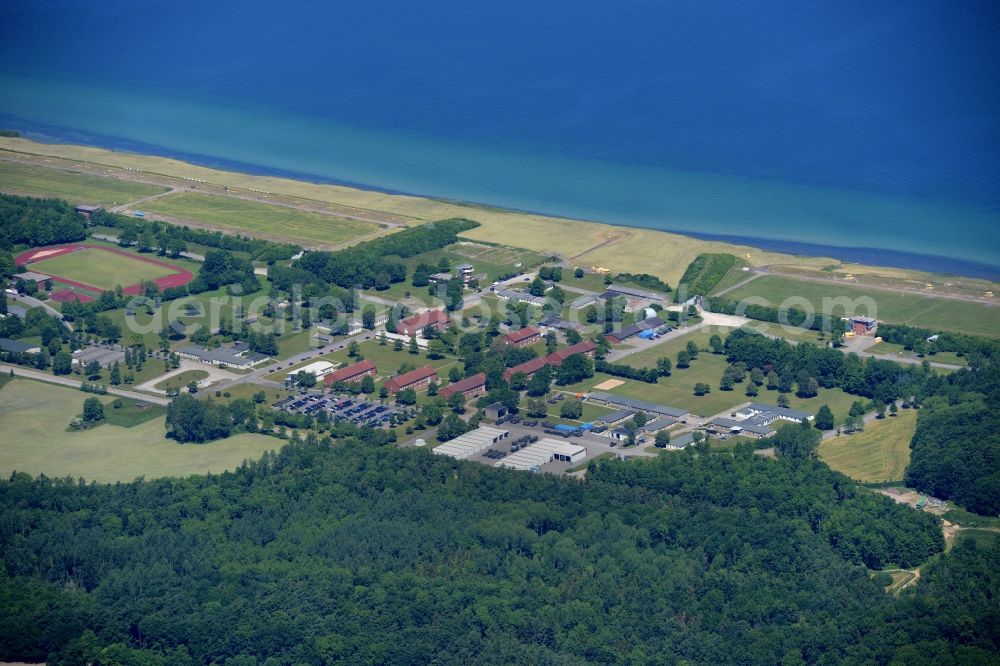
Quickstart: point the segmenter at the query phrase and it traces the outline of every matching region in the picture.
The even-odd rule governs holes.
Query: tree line
[[[650,461],[593,465],[587,481],[515,472],[352,440],[296,442],[226,474],[104,485],[16,474],[0,485],[0,659],[60,664],[149,664],[526,663],[988,663],[997,660],[996,599],[1000,597],[1000,546],[985,550],[966,541],[928,567],[913,590],[896,599],[860,564],[917,563],[944,547],[937,518],[890,503],[813,460],[762,460],[745,447],[726,457],[699,450]]]
[[[334,252],[309,252],[292,265],[312,276],[312,280],[335,285],[347,289],[358,287],[366,288],[387,289],[391,284],[404,281],[406,277],[406,266],[401,262],[389,259],[389,257],[409,258],[422,253],[445,247],[457,241],[459,233],[477,227],[479,223],[469,220],[456,218],[427,224],[411,228]]]

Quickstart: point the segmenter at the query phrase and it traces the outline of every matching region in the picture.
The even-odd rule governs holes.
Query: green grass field
[[[118,426],[125,428],[131,428],[149,421],[160,419],[166,415],[166,408],[159,405],[147,404],[141,407],[134,401],[128,399],[115,397],[105,403],[105,425]]]
[[[0,429],[5,435],[0,446],[0,474],[6,476],[15,471],[59,477],[67,476],[102,482],[131,481],[138,477],[184,476],[235,469],[243,460],[258,458],[263,452],[280,448],[283,442],[263,435],[243,434],[202,445],[182,445],[166,438],[162,412],[154,418],[130,427],[106,424],[85,431],[73,432],[66,430],[70,420],[81,412],[83,400],[90,396],[77,390],[25,379],[17,378],[0,388]],[[109,405],[116,397],[102,397],[107,414],[114,409]]]
[[[716,333],[724,338],[730,329],[708,327],[627,356],[619,361],[638,367],[654,367],[658,358],[668,356],[675,365],[671,377],[661,377],[658,383],[652,384],[626,379],[624,384],[608,391],[617,394],[686,409],[699,416],[710,416],[724,412],[735,406],[751,400],[771,404],[776,403],[779,394],[762,386],[756,399],[745,396],[746,383],[736,384],[733,391],[720,391],[719,382],[728,363],[725,357],[702,350],[687,369],[676,369],[676,354],[692,340],[703,350],[707,347],[710,336]],[[817,397],[805,399],[796,397],[793,393],[786,394],[790,407],[814,413],[824,404],[829,405],[839,424],[847,418],[850,405],[857,398],[837,389],[821,389]],[[598,372],[594,377],[578,384],[562,388],[568,391],[590,391],[593,386],[613,377]],[[710,385],[711,392],[703,396],[694,396],[694,385],[701,382]]]
[[[0,161],[0,191],[11,194],[28,195],[63,198],[75,204],[85,204],[111,206],[167,191],[164,187],[139,183],[128,182],[115,179],[5,161]]]
[[[184,388],[192,381],[197,382],[208,377],[209,373],[203,370],[187,370],[170,377],[156,384],[154,388],[165,391],[169,388]]]
[[[819,448],[819,457],[832,468],[862,482],[879,482],[901,480],[910,458],[909,444],[916,429],[916,412],[912,410],[901,410],[898,416],[869,422],[863,432],[831,438],[823,441]]]
[[[912,351],[906,351],[902,345],[885,342],[880,342],[866,349],[866,351],[874,354],[887,355],[903,358],[915,359],[920,358]],[[920,359],[938,363],[944,363],[961,366],[967,366],[967,359],[952,352],[938,352],[938,353],[926,355]]]
[[[956,537],[956,541],[964,539],[971,539],[975,540],[980,548],[990,548],[996,540],[1000,537],[1000,531],[987,529],[971,528],[967,528],[959,531]]]
[[[177,272],[173,269],[120,254],[114,254],[97,249],[90,248],[64,254],[32,263],[29,268],[34,271],[68,279],[103,289],[114,289],[116,285],[127,286],[136,284],[142,280],[152,280],[170,275]]]
[[[145,211],[215,225],[244,233],[262,233],[294,242],[336,244],[345,243],[377,231],[379,227],[374,224],[235,198],[186,192],[179,192],[143,203],[141,208]]]
[[[824,308],[824,299],[845,297],[849,299],[871,298],[876,306],[875,316],[881,320],[894,323],[902,323],[929,328],[933,330],[946,330],[969,334],[996,337],[1000,334],[1000,309],[994,306],[909,293],[871,290],[860,287],[812,282],[768,275],[726,294],[725,299],[738,300],[754,296],[766,299],[773,305],[777,306],[792,298],[804,299],[812,304],[817,313],[832,309],[832,314],[844,315],[843,307]],[[862,306],[856,314],[868,314]],[[792,304],[801,309],[801,302]]]

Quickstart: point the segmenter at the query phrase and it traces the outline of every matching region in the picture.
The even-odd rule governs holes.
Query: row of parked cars
[[[393,408],[382,404],[354,398],[341,398],[334,396],[326,396],[319,394],[308,394],[287,398],[275,404],[276,408],[292,412],[316,416],[321,411],[326,411],[334,421],[348,420],[355,424],[370,427],[379,427],[388,423],[393,413]]]

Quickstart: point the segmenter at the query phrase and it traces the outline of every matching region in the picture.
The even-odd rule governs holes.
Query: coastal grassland
[[[174,269],[140,259],[93,248],[89,248],[64,254],[32,263],[29,269],[42,273],[64,278],[107,290],[119,285],[124,287],[138,283],[142,280],[153,280],[177,273]]]
[[[813,305],[816,312],[824,311],[824,300],[845,297],[849,299],[872,298],[877,308],[875,314],[880,320],[895,323],[902,323],[933,329],[993,337],[1000,335],[1000,309],[994,306],[973,302],[919,295],[905,292],[870,289],[856,286],[822,283],[769,275],[760,278],[727,294],[725,299],[738,300],[754,297],[766,299],[771,305],[778,306],[788,299],[804,299]],[[843,308],[835,308],[828,314],[844,315]],[[801,308],[801,303],[789,300],[789,304]],[[856,314],[867,314],[862,307]]]
[[[16,471],[59,477],[67,476],[106,483],[131,481],[138,477],[184,476],[235,469],[244,459],[255,459],[266,451],[280,448],[282,443],[274,438],[255,434],[242,434],[202,445],[182,445],[165,438],[164,416],[162,410],[156,417],[129,427],[107,423],[84,431],[74,432],[66,430],[70,420],[81,413],[83,400],[91,396],[77,390],[16,377],[0,389],[0,431],[5,434],[0,445],[0,474],[7,476]],[[109,414],[115,409],[109,404],[121,398],[104,395],[105,412]]]
[[[862,482],[880,482],[901,480],[910,458],[910,443],[916,428],[917,413],[913,410],[901,410],[897,416],[874,420],[866,424],[865,430],[859,433],[830,438],[823,441],[818,449],[819,457],[832,468]]]
[[[653,274],[674,285],[693,259],[702,252],[729,253],[744,258],[753,265],[778,264],[818,269],[838,263],[830,259],[808,258],[763,251],[747,246],[698,239],[654,230],[620,227],[599,223],[547,216],[405,195],[399,195],[326,184],[319,184],[267,176],[256,176],[201,167],[171,159],[72,145],[43,144],[20,138],[0,138],[0,150],[15,151],[25,158],[39,156],[91,163],[125,178],[131,177],[124,167],[143,171],[142,177],[186,178],[206,181],[205,187],[225,185],[231,188],[256,189],[303,200],[331,204],[361,212],[373,212],[391,215],[414,224],[455,217],[466,217],[482,223],[479,228],[463,233],[462,237],[506,245],[510,244],[544,254],[557,253],[579,266],[606,266],[614,270]],[[282,229],[272,229],[272,237],[281,238]]]
[[[234,232],[248,234],[262,233],[302,244],[319,243],[335,245],[352,241],[379,231],[379,226],[367,222],[342,218],[270,204],[229,197],[198,193],[177,192],[141,204],[144,211],[205,224]]]
[[[64,199],[74,204],[82,204],[110,206],[165,192],[167,188],[161,186],[134,182],[64,170],[0,160],[0,191],[10,194],[44,197],[55,197]]]

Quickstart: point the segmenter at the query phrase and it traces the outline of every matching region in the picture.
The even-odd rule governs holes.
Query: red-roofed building
[[[466,400],[483,394],[487,391],[485,387],[486,381],[485,373],[479,373],[448,385],[439,390],[439,395],[446,399],[460,392]]]
[[[399,334],[409,337],[421,335],[425,327],[430,326],[438,330],[444,330],[449,326],[451,321],[448,315],[442,310],[431,310],[404,319],[397,323],[396,328]]]
[[[541,340],[541,334],[539,330],[533,327],[525,327],[507,334],[501,338],[502,342],[507,345],[512,345],[518,347],[525,347],[535,343]]]
[[[585,340],[578,343],[556,351],[546,356],[545,359],[549,364],[554,365],[560,364],[572,355],[579,354],[583,354],[592,359],[596,352],[596,345],[593,341]]]
[[[505,381],[509,382],[515,373],[521,372],[530,377],[539,370],[547,365],[545,358],[539,357],[505,370],[503,374]]]
[[[355,382],[360,381],[364,376],[374,375],[376,371],[376,367],[372,361],[366,359],[348,366],[346,366],[324,376],[324,383],[328,386],[337,382]]]
[[[418,390],[424,388],[437,378],[436,370],[429,366],[425,366],[392,378],[385,383],[385,386],[391,394],[395,394],[404,389],[411,388]]]

